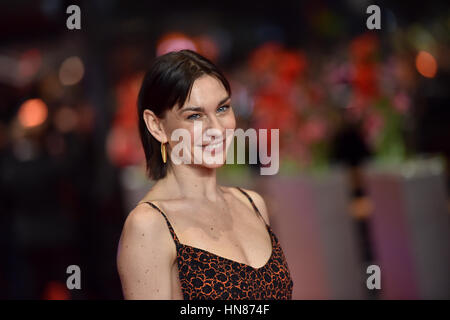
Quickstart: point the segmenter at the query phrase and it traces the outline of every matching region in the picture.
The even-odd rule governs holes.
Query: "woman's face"
[[[167,135],[169,144],[167,152],[173,163],[177,164],[177,160],[182,158],[194,165],[198,165],[209,168],[217,168],[221,166],[225,163],[227,150],[232,140],[236,122],[229,95],[223,85],[219,80],[211,76],[205,75],[194,81],[190,95],[182,107],[169,110],[162,122]]]

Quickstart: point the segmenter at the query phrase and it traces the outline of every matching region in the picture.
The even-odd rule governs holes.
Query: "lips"
[[[226,140],[227,139],[223,139],[223,140],[212,142],[214,143],[204,144],[206,145],[201,145],[202,148],[204,148],[208,146],[216,146],[222,144],[224,144]]]

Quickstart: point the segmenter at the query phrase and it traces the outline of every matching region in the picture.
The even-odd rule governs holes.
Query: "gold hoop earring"
[[[163,163],[166,163],[167,159],[167,157],[165,143],[161,143],[161,152]]]

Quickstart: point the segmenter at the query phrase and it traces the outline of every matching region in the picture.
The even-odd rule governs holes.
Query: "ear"
[[[147,128],[152,135],[160,142],[165,143],[168,141],[167,136],[161,121],[154,113],[154,112],[146,108],[143,112],[142,116]]]

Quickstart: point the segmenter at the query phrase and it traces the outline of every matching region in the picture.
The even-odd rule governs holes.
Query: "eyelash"
[[[195,120],[199,118],[191,118],[194,116],[199,116],[199,114],[193,114],[191,115],[190,115],[186,118],[189,120]]]
[[[221,111],[218,112],[223,112],[227,111],[230,107],[230,105],[224,105],[222,106],[218,108],[217,107],[217,111],[222,108],[225,108],[225,110]],[[193,118],[193,116],[200,116],[200,114],[192,114],[187,117],[188,120],[195,120],[199,118],[197,117],[198,118]]]
[[[220,107],[216,110],[218,110],[222,108],[227,108],[223,111],[221,112],[224,112],[230,108],[230,105],[224,105]]]

